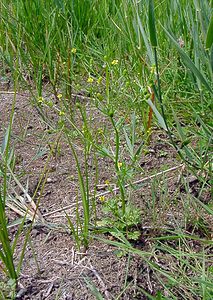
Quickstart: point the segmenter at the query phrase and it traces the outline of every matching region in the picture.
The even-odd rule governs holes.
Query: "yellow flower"
[[[92,77],[89,77],[87,80],[88,83],[92,83],[94,81]]]
[[[99,197],[99,200],[102,202],[106,201],[105,200],[105,196],[103,195]]]
[[[62,111],[59,111],[59,116],[64,116],[66,114]]]
[[[72,48],[71,51],[71,53],[76,54],[77,49],[76,48]]]
[[[58,94],[57,97],[59,99],[63,98],[62,97],[62,94]]]
[[[103,78],[100,76],[97,81],[98,85],[99,84],[101,83]]]
[[[111,64],[113,65],[117,65],[118,64],[118,60],[113,60]]]
[[[42,97],[38,97],[38,101],[39,103],[43,103],[44,102],[44,98]]]
[[[106,179],[105,182],[106,185],[109,185],[110,183],[108,179]]]
[[[118,168],[121,168],[122,166],[122,162],[118,162]]]

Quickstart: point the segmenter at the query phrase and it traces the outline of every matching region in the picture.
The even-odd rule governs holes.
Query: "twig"
[[[13,95],[16,93],[13,91],[2,91],[1,89],[0,94],[0,95],[3,94],[8,94]],[[17,95],[24,96],[29,95],[25,92],[16,92]]]
[[[50,216],[58,212],[64,211],[72,208],[76,206],[76,203],[73,203],[69,205],[53,211],[51,212],[49,212],[45,214],[42,215],[45,217]],[[75,197],[71,200],[75,200],[76,197]]]
[[[50,216],[49,214],[49,217],[54,218],[66,218],[67,216],[71,218],[72,218],[76,215],[72,214],[73,215],[69,214],[65,214],[55,215],[51,214]]]
[[[150,278],[149,271],[150,273],[149,268],[148,266],[147,269],[147,284],[150,292],[153,293],[153,289],[152,284]]]
[[[72,251],[71,265],[72,267],[74,265],[75,257],[75,250],[73,246],[71,251]]]
[[[0,91],[0,94],[15,94],[15,92],[9,91]]]
[[[159,172],[153,175],[145,177],[145,178],[140,179],[136,181],[131,184],[127,184],[126,183],[125,188],[127,188],[133,185],[137,185],[141,183],[145,182],[152,179],[164,174],[174,171],[184,166],[184,164],[180,164],[180,165],[170,168],[164,171]],[[115,187],[114,189],[108,191],[95,195],[95,198],[109,194],[119,190],[119,187]]]
[[[145,178],[140,179],[136,181],[131,184],[126,184],[125,187],[126,188],[132,185],[136,185],[142,183],[164,174],[174,171],[184,166],[184,164],[180,164],[179,166],[176,166],[168,169],[164,171],[162,171],[153,175],[145,177]],[[50,216],[58,212],[64,211],[72,208],[77,204],[73,203],[69,205],[45,214],[42,216],[45,217]],[[99,198],[101,196],[107,195],[111,193],[115,192],[120,189],[117,187],[116,187],[112,189],[111,190],[100,193],[94,196],[95,198]],[[75,200],[76,197],[75,197],[71,200]],[[93,191],[92,191],[91,194],[95,192]]]

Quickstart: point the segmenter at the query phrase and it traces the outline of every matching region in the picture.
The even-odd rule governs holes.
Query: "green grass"
[[[212,145],[212,112],[213,76],[212,59],[213,55],[212,36],[212,1],[202,0],[145,1],[113,0],[78,0],[74,1],[62,0],[35,0],[31,1],[17,0],[2,0],[0,4],[0,54],[1,76],[11,81],[15,94],[22,90],[29,90],[31,97],[28,105],[35,108],[55,139],[54,148],[50,146],[49,158],[60,156],[61,139],[65,140],[74,158],[79,187],[74,222],[66,213],[69,229],[79,250],[83,244],[85,250],[89,247],[91,238],[95,232],[109,232],[120,241],[113,244],[130,254],[141,256],[156,275],[156,279],[162,289],[151,295],[140,286],[139,291],[151,299],[178,299],[181,293],[184,300],[198,296],[202,299],[211,299],[211,288],[208,249],[203,246],[200,255],[194,254],[186,230],[191,210],[194,214],[191,219],[202,220],[207,215],[212,216],[212,206],[200,200],[206,188],[210,189],[212,177],[211,149]],[[197,176],[200,186],[198,197],[191,196],[189,183],[183,182],[187,194],[184,209],[185,228],[179,228],[170,234],[164,233],[165,242],[160,236],[153,244],[152,252],[163,253],[172,258],[172,271],[166,271],[153,260],[145,258],[151,254],[142,252],[133,247],[129,241],[131,236],[137,239],[137,219],[140,214],[132,200],[136,189],[134,182],[143,171],[140,162],[141,155],[150,151],[150,140],[156,126],[166,133],[170,143],[176,151],[177,157],[185,166],[186,171]],[[14,251],[17,240],[11,241],[7,220],[7,200],[9,193],[8,182],[17,177],[9,176],[14,153],[10,147],[10,139],[14,114],[15,96],[9,124],[1,151],[0,178],[1,182],[0,197],[0,218],[1,222],[0,241],[0,256],[6,276],[14,280],[16,287],[27,241],[28,232],[19,265],[14,260]],[[97,192],[94,187],[99,181],[100,172],[98,162],[100,157],[109,162],[112,182],[116,184],[118,194],[107,199],[108,195],[114,191],[107,182],[108,193],[99,196],[102,202],[107,201],[107,205],[102,205],[105,218],[102,223],[98,220],[97,209],[99,205]],[[158,192],[153,184],[151,191],[151,203],[147,204],[151,228],[159,217],[163,218],[169,206],[168,189],[161,185]],[[98,299],[102,299],[101,294],[87,277],[86,282]],[[192,225],[207,233],[207,225],[198,221]],[[94,111],[93,117],[84,103],[79,103],[82,96]],[[95,174],[90,174],[90,161],[94,164]],[[92,119],[96,117],[101,120],[95,128]],[[172,246],[167,242],[174,237],[176,241]],[[202,242],[209,244],[208,233]],[[158,207],[157,201],[159,194],[162,207]],[[51,113],[56,116],[55,121],[51,120]],[[157,213],[163,207],[163,213]],[[178,270],[178,265],[184,268]]]

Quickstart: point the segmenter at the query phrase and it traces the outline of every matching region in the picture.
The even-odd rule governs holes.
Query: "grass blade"
[[[152,99],[148,99],[147,102],[150,106],[154,112],[159,123],[162,128],[166,131],[167,131],[167,127],[165,123],[164,119],[157,109],[156,107],[151,100]]]
[[[171,41],[174,46],[181,56],[185,64],[191,71],[203,84],[212,95],[213,93],[213,91],[208,82],[204,76],[198,69],[187,54],[184,51],[180,46],[169,32],[161,25],[164,31]]]
[[[207,33],[206,42],[206,46],[207,50],[209,47],[210,49],[213,43],[213,16],[212,14],[211,18]]]
[[[90,290],[93,295],[94,295],[97,300],[104,300],[104,298],[94,284],[90,281],[88,277],[85,277],[84,280],[86,282],[87,286]]]
[[[154,5],[153,0],[149,0],[149,25],[150,39],[152,46],[153,47],[157,47],[157,40],[155,24],[154,7]]]

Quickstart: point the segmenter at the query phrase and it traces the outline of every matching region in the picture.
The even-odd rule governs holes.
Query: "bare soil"
[[[26,93],[19,93],[17,97],[13,124],[11,145],[14,145],[16,160],[14,172],[31,197],[36,191],[35,202],[40,201],[39,209],[45,220],[51,226],[33,226],[31,232],[19,280],[20,286],[17,299],[45,299],[90,300],[95,299],[88,287],[87,282],[93,283],[103,295],[104,299],[115,299],[120,295],[120,299],[126,300],[137,299],[148,299],[139,288],[142,288],[154,296],[158,290],[163,290],[154,273],[143,259],[137,255],[124,254],[119,256],[116,247],[111,246],[98,239],[91,239],[88,250],[84,253],[77,251],[71,234],[61,226],[67,223],[65,212],[75,220],[75,204],[80,195],[78,191],[78,178],[74,159],[66,141],[61,137],[59,143],[61,148],[49,158],[48,154],[54,142],[58,138],[57,134],[51,133],[47,125],[42,122],[37,110],[30,103],[30,95]],[[201,187],[194,176],[187,174],[181,167],[176,170],[146,181],[136,190],[130,192],[131,201],[142,210],[141,223],[138,228],[141,232],[141,236],[137,242],[132,243],[138,250],[151,251],[157,242],[154,238],[158,236],[163,236],[176,228],[182,228],[189,233],[193,232],[201,236],[211,235],[212,221],[203,213],[204,222],[208,223],[208,233],[196,228],[186,205],[186,199],[187,195],[183,184],[178,179],[180,175],[189,176],[191,193],[195,196]],[[156,128],[153,133],[147,153],[142,155],[140,162],[143,172],[138,172],[135,180],[141,179],[166,169],[181,165],[174,150],[170,145],[165,134]],[[13,95],[5,92],[0,95],[0,135],[2,140],[10,117]],[[106,180],[115,183],[111,171],[112,167],[106,159],[99,158],[98,162],[99,170],[99,181],[95,182],[92,178],[95,173],[92,161],[91,163],[91,186],[104,184]],[[166,270],[176,263],[174,257],[162,253],[162,259],[157,261],[153,255],[152,259]],[[102,122],[88,104],[88,114],[94,114],[90,120],[95,128],[101,127]],[[20,236],[15,255],[17,262],[20,255],[28,225]],[[199,252],[202,247],[201,242],[192,240],[191,245],[195,252]],[[192,218],[199,218],[201,213],[192,205],[190,210]],[[37,191],[39,181],[44,171],[46,175],[46,181],[43,189],[41,183]],[[102,219],[101,204],[97,197],[97,205],[98,219]],[[10,222],[20,217],[12,211],[8,211]],[[210,202],[210,194],[207,190],[202,201],[206,203]],[[156,204],[152,207],[153,191],[155,191]],[[115,239],[109,235],[104,234],[97,237]],[[11,232],[11,237],[15,234],[17,227],[12,227]],[[23,196],[23,192],[16,186],[16,192]],[[174,242],[169,242],[175,248],[179,246]],[[180,294],[178,299],[182,299]]]

